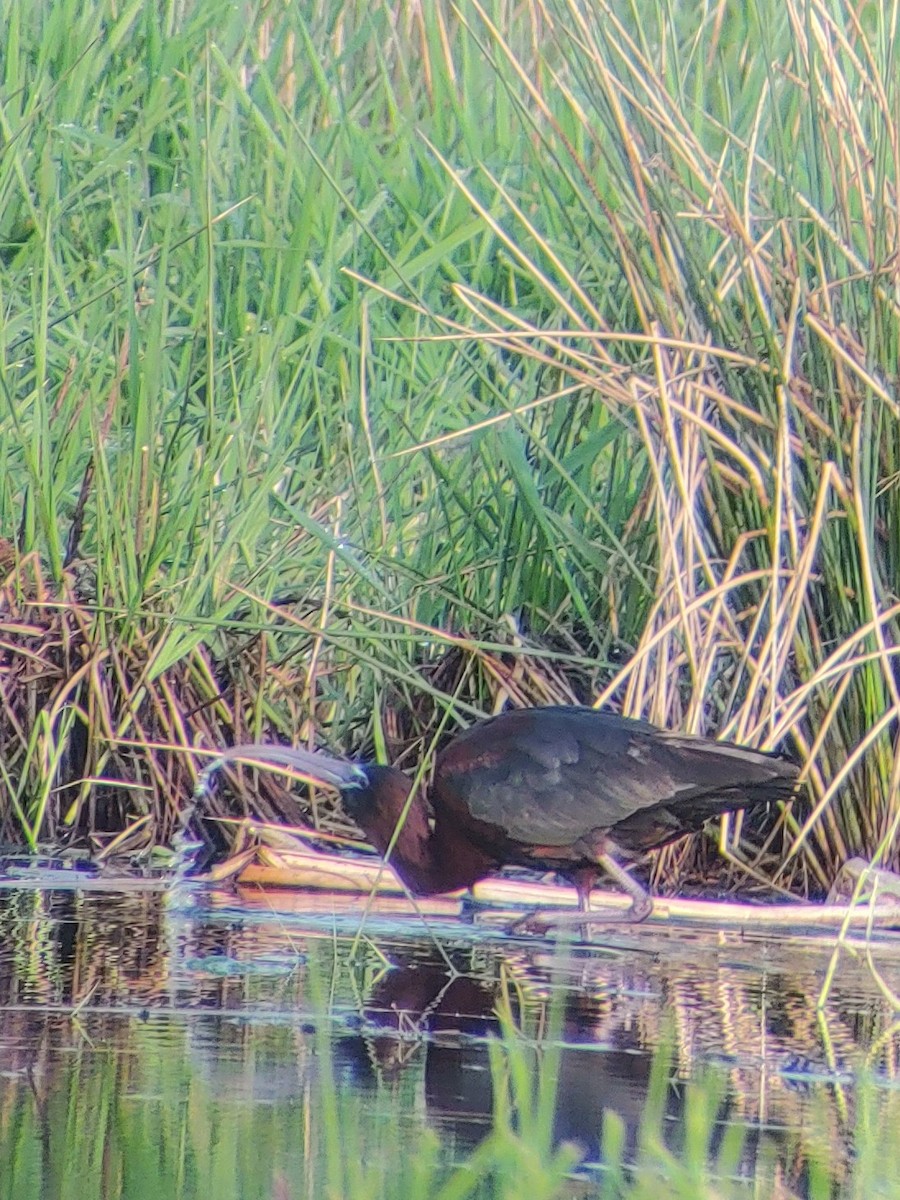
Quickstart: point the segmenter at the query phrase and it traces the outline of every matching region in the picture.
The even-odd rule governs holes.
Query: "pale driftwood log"
[[[371,894],[402,898],[405,890],[393,870],[374,859],[362,860],[303,849],[289,850],[259,846],[256,861],[243,868],[237,879],[238,884],[316,892]],[[654,896],[652,912],[646,923],[676,922],[753,931],[768,929],[809,929],[838,930],[849,914],[847,904],[799,903],[755,904]],[[576,889],[556,884],[509,879],[497,876],[476,884],[470,893],[473,900],[486,908],[479,918],[487,923],[511,921],[522,915],[522,909],[575,908],[577,901]],[[900,928],[900,895],[880,892],[875,903],[856,904],[849,917],[851,927]],[[606,916],[613,921],[632,906],[629,896],[595,889],[590,903],[600,925]],[[429,907],[436,899],[451,907],[439,909],[450,914],[461,910],[460,892],[444,897],[400,901],[397,911],[435,911]]]
[[[462,901],[441,896],[421,897],[412,900],[403,896],[344,891],[340,892],[291,888],[265,882],[269,868],[260,868],[261,882],[252,884],[239,883],[238,888],[241,904],[249,909],[272,911],[307,916],[362,914],[381,916],[401,916],[458,920],[462,909]],[[232,895],[230,903],[235,903]]]
[[[654,896],[653,911],[643,924],[672,922],[714,925],[725,928],[768,929],[825,929],[837,931],[848,916],[848,904],[785,903],[769,904],[751,904],[728,901]],[[576,889],[548,884],[496,878],[477,884],[473,889],[473,899],[492,905],[517,905],[518,911],[491,913],[489,919],[507,920],[521,914],[521,908],[574,907],[577,903]],[[876,929],[900,928],[900,897],[878,899],[874,906],[867,903],[857,905],[850,913],[850,925],[856,929],[872,923]],[[591,911],[601,924],[604,912],[614,916],[631,908],[631,898],[616,893],[596,891],[591,896]]]
[[[256,848],[252,847],[243,850],[239,853],[233,855],[226,860],[215,864],[205,873],[204,880],[211,882],[222,882],[236,876],[243,870],[251,866],[257,860],[258,852]]]
[[[374,890],[379,894],[405,895],[405,889],[393,870],[376,859],[362,860],[312,851],[276,850],[263,846],[258,850],[257,863],[242,871],[239,878],[239,883],[260,882],[259,871],[266,871],[273,881],[279,873],[291,882],[286,886],[329,891],[370,892]]]

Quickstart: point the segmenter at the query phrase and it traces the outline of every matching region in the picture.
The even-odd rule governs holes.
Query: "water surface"
[[[842,954],[826,1006],[815,1009],[832,951],[819,940],[620,926],[560,949],[544,938],[507,936],[474,923],[363,910],[364,900],[298,894],[184,890],[173,906],[164,887],[110,891],[74,886],[43,888],[7,879],[0,901],[0,1200],[178,1197],[405,1197],[436,1187],[474,1154],[520,1154],[534,1149],[537,1176],[565,1141],[577,1145],[570,1195],[593,1196],[610,1180],[608,1164],[682,1161],[703,1155],[722,1195],[770,1195],[776,1181],[804,1196],[827,1169],[829,1194],[842,1195],[863,1142],[892,1134],[900,1113],[896,1092],[898,1039],[891,992],[900,990],[900,948],[891,937]],[[473,1182],[472,1195],[496,1195],[492,1175]],[[540,1179],[529,1187],[529,1200],[540,1195]]]

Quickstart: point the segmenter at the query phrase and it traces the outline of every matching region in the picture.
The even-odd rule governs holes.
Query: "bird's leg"
[[[603,852],[597,856],[597,861],[632,899],[632,906],[626,915],[634,922],[639,922],[644,920],[651,914],[653,906],[651,896],[609,852]]]
[[[628,910],[621,912],[592,913],[590,909],[590,895],[596,872],[589,868],[582,868],[570,873],[578,893],[579,908],[577,912],[552,910],[533,912],[515,922],[509,932],[515,932],[525,929],[539,931],[555,926],[578,926],[622,922],[636,923],[645,920],[652,912],[652,899],[647,892],[613,856],[608,850],[595,850],[595,860],[620,886],[631,897],[632,905]]]
[[[586,857],[591,859],[606,871],[632,900],[631,908],[623,918],[635,922],[644,921],[652,911],[652,900],[647,892],[618,860],[615,855],[616,845],[602,830],[595,830],[580,841]]]

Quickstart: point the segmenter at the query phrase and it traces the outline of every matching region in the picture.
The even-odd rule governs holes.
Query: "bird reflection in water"
[[[406,1073],[420,1071],[429,1121],[460,1150],[472,1150],[493,1129],[495,1098],[486,1038],[501,1034],[500,1008],[511,1003],[514,1021],[528,1031],[544,1001],[528,997],[516,1004],[516,992],[474,976],[449,974],[446,963],[435,960],[391,969],[374,985],[363,1015],[363,1027],[351,1056],[358,1065],[367,1062],[369,1086],[395,1086]],[[630,1006],[600,1002],[582,991],[564,990],[562,1020],[557,1035],[558,1054],[553,1125],[553,1143],[572,1142],[579,1148],[583,1167],[603,1165],[604,1113],[614,1115],[620,1123],[616,1159],[624,1165],[638,1163],[648,1131],[656,1157],[667,1151],[678,1157],[684,1153],[690,1087],[669,1069],[660,1095],[654,1049],[643,1044]],[[766,1126],[741,1114],[735,1094],[715,1084],[712,1095],[722,1097],[707,1147],[707,1165],[715,1176],[724,1147],[726,1169],[752,1180],[760,1168],[768,1175],[774,1169],[793,1195],[808,1192],[809,1165],[790,1130]],[[547,1062],[547,1040],[525,1035],[516,1050],[532,1057],[530,1074],[535,1088]],[[735,1123],[740,1127],[739,1154],[731,1137]],[[695,1128],[692,1155],[697,1153]]]
[[[449,974],[445,963],[437,961],[391,969],[375,984],[364,1011],[365,1032],[359,1036],[371,1069],[371,1081],[392,1085],[405,1070],[422,1070],[425,1100],[430,1120],[462,1147],[470,1149],[492,1130],[494,1096],[486,1039],[501,1033],[498,1006],[510,1004],[516,1021],[523,1017],[515,993],[471,976]],[[593,1037],[596,1011],[590,998],[573,992],[566,997],[562,1025],[553,1140],[576,1142],[587,1160],[600,1161],[604,1110],[616,1112],[625,1129],[625,1156],[634,1155],[646,1104],[652,1068],[652,1055],[639,1045],[634,1030],[621,1027],[614,1031],[611,1045],[598,1046]],[[676,1131],[683,1106],[682,1088],[673,1079],[667,1088],[666,1128]],[[524,1040],[523,1053],[534,1053],[533,1071],[543,1068],[539,1046]],[[358,1050],[353,1056],[358,1063],[365,1057]]]

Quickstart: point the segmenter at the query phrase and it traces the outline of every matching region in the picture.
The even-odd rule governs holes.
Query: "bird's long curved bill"
[[[211,776],[228,762],[242,761],[250,765],[262,765],[288,768],[314,781],[339,788],[357,786],[365,782],[364,772],[357,764],[321,753],[282,745],[266,744],[244,744],[227,748],[211,761],[200,775],[195,792],[198,796],[208,793]]]

